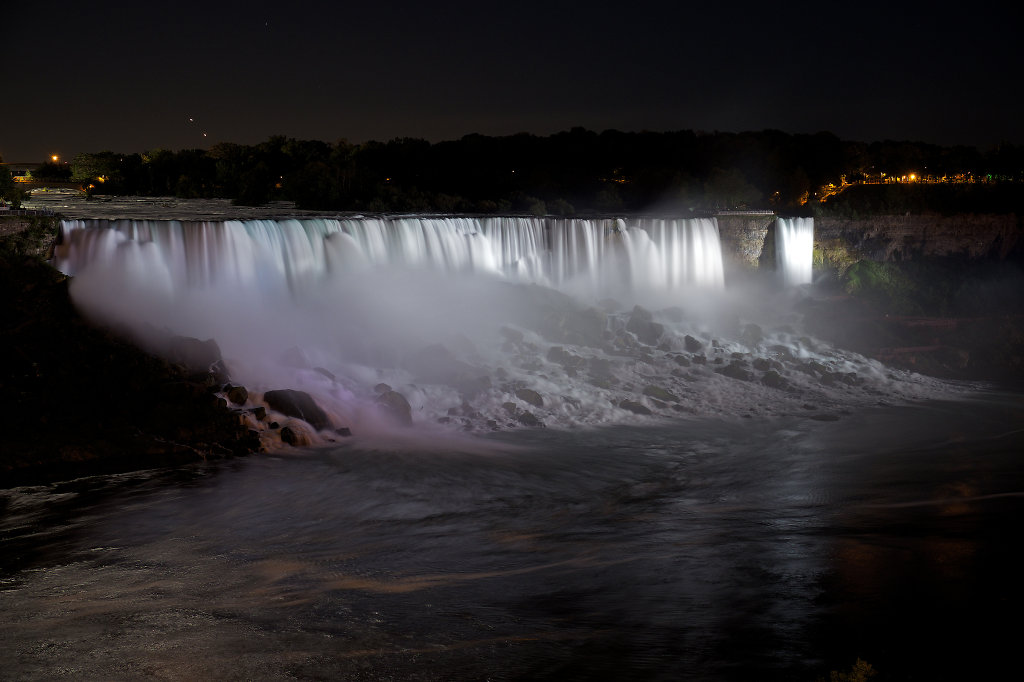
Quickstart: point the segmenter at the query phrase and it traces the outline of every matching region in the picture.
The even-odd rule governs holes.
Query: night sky
[[[677,2],[455,2],[190,2],[61,2],[5,2],[0,29],[4,58],[0,111],[0,154],[7,162],[35,162],[57,153],[66,160],[81,151],[205,148],[218,142],[257,143],[273,135],[332,141],[417,137],[435,141],[476,133],[502,135],[524,132],[546,135],[578,125],[591,129],[740,131],[773,128],[796,134],[828,130],[851,140],[903,139],[986,148],[1001,141],[1024,143],[1024,89],[1021,82],[1022,49],[1010,3],[959,3],[714,3],[692,8]]]

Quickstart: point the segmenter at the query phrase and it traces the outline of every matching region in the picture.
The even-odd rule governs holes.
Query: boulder
[[[412,426],[411,407],[407,400],[402,394],[392,390],[381,393],[376,400],[377,404],[381,405],[390,416],[399,424],[403,426]]]
[[[315,402],[310,395],[302,391],[287,389],[267,391],[264,395],[264,400],[270,408],[291,417],[302,419],[318,430],[330,427],[330,421],[326,414]]]
[[[192,337],[174,336],[167,340],[163,354],[171,363],[181,365],[193,372],[208,372],[223,368],[223,362],[219,347],[213,338],[202,341]]]
[[[543,398],[539,393],[531,389],[525,388],[520,388],[515,390],[516,397],[536,407],[543,407],[544,403]]]
[[[688,352],[695,353],[704,349],[704,344],[691,335],[686,335],[684,338],[684,347]]]
[[[641,343],[652,346],[656,345],[664,333],[664,326],[653,321],[653,316],[651,312],[638,305],[634,307],[626,326],[626,330],[633,333]]]
[[[778,372],[774,370],[767,370],[761,378],[761,383],[767,387],[783,390],[789,389],[789,382]]]
[[[282,442],[297,447],[310,446],[311,442],[304,432],[296,431],[287,426],[281,429],[280,434]]]
[[[239,386],[227,385],[224,389],[229,402],[235,405],[244,405],[248,398],[248,393],[244,386]]]
[[[762,341],[763,337],[763,331],[760,326],[751,323],[744,326],[740,334],[740,341],[745,345],[752,348]]]
[[[673,394],[665,389],[655,385],[648,385],[642,391],[644,395],[654,399],[666,402],[679,402],[679,399]]]
[[[727,377],[739,380],[750,381],[754,379],[753,373],[747,368],[743,362],[739,361],[734,361],[729,364],[715,369],[715,372]]]
[[[532,413],[528,411],[524,411],[517,414],[516,417],[517,421],[525,426],[534,427],[542,427],[544,426],[543,422]]]
[[[652,415],[653,413],[649,408],[638,402],[627,399],[625,399],[619,402],[618,406],[623,409],[635,414],[644,415]]]

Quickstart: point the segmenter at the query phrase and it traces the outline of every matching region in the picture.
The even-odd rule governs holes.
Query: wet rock
[[[647,396],[654,399],[666,402],[679,402],[679,399],[673,394],[664,388],[654,385],[648,385],[642,390],[643,395]]]
[[[295,447],[302,447],[310,445],[311,442],[304,432],[294,430],[287,426],[281,429],[280,434],[282,442]]]
[[[385,383],[381,382],[374,386],[374,392],[379,395],[393,390],[391,386]]]
[[[515,391],[516,397],[523,401],[536,407],[543,407],[544,403],[543,398],[539,393],[531,389],[525,388],[520,388]]]
[[[248,393],[244,386],[240,386],[226,385],[225,390],[228,401],[235,405],[243,405],[248,399]]]
[[[548,361],[553,362],[560,365],[568,371],[571,370],[576,371],[583,368],[588,364],[586,359],[568,352],[562,346],[552,346],[549,350],[547,356]]]
[[[653,415],[652,411],[644,405],[638,402],[627,399],[625,399],[619,402],[618,406],[623,409],[635,414],[644,415]]]
[[[254,417],[259,421],[265,420],[267,413],[265,407],[261,406],[256,407],[252,408],[251,412]]]
[[[376,402],[383,407],[388,414],[399,424],[405,426],[412,426],[411,407],[404,395],[396,391],[389,390],[378,395]]]
[[[784,345],[777,344],[770,347],[769,351],[784,360],[795,360],[795,357],[791,348]]]
[[[747,368],[743,362],[733,361],[728,365],[715,369],[715,372],[727,377],[739,380],[750,381],[754,380],[754,374]]]
[[[351,437],[352,433],[349,427],[340,427],[335,429],[335,433],[340,436],[347,437]]]
[[[758,357],[760,358],[756,358],[752,361],[752,365],[754,369],[762,372],[772,370],[772,365],[770,359]]]
[[[691,360],[694,364],[701,365],[707,365],[707,358],[702,354],[696,354],[691,356]]]
[[[774,370],[767,370],[761,378],[761,383],[767,387],[783,390],[789,389],[789,382],[778,372]]]
[[[695,353],[704,349],[704,344],[691,335],[686,335],[684,338],[684,347],[688,352]]]
[[[171,363],[183,366],[191,371],[205,373],[215,371],[215,365],[219,365],[223,370],[223,362],[219,347],[214,339],[200,340],[192,337],[172,336],[167,340],[163,354]],[[222,372],[226,374],[226,368]]]
[[[653,316],[651,312],[638,305],[634,307],[626,326],[626,330],[636,335],[637,339],[642,343],[651,346],[657,345],[664,333],[664,326],[653,321]]]
[[[326,413],[318,406],[310,395],[302,391],[287,389],[267,391],[264,395],[264,400],[271,408],[288,416],[302,419],[318,430],[330,427],[330,423]]]
[[[693,364],[690,359],[684,355],[680,354],[677,354],[672,356],[673,361],[678,365],[684,367],[689,367]]]
[[[522,411],[516,415],[516,418],[519,423],[525,426],[534,427],[542,427],[544,426],[543,422],[532,413],[528,411]]]
[[[744,326],[740,334],[740,341],[745,345],[749,347],[753,347],[760,343],[763,338],[763,331],[760,326],[751,323]]]

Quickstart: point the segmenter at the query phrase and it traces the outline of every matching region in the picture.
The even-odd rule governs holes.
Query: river
[[[724,421],[699,419],[662,427],[520,432],[473,448],[407,452],[340,447],[248,458],[215,465],[83,479],[50,486],[3,491],[4,545],[0,665],[4,679],[590,679],[811,680],[864,659],[888,679],[988,679],[1015,660],[1015,620],[1022,604],[1015,545],[1024,506],[1024,402],[1014,394],[980,393],[969,399],[861,411],[835,423],[806,420]]]

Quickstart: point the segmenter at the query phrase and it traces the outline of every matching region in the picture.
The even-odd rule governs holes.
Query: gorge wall
[[[980,214],[926,215],[880,215],[856,219],[828,217],[815,217],[815,269],[831,270],[841,275],[854,263],[860,260],[886,262],[955,257],[968,261],[983,260],[1024,260],[1024,228],[1020,214]]]

